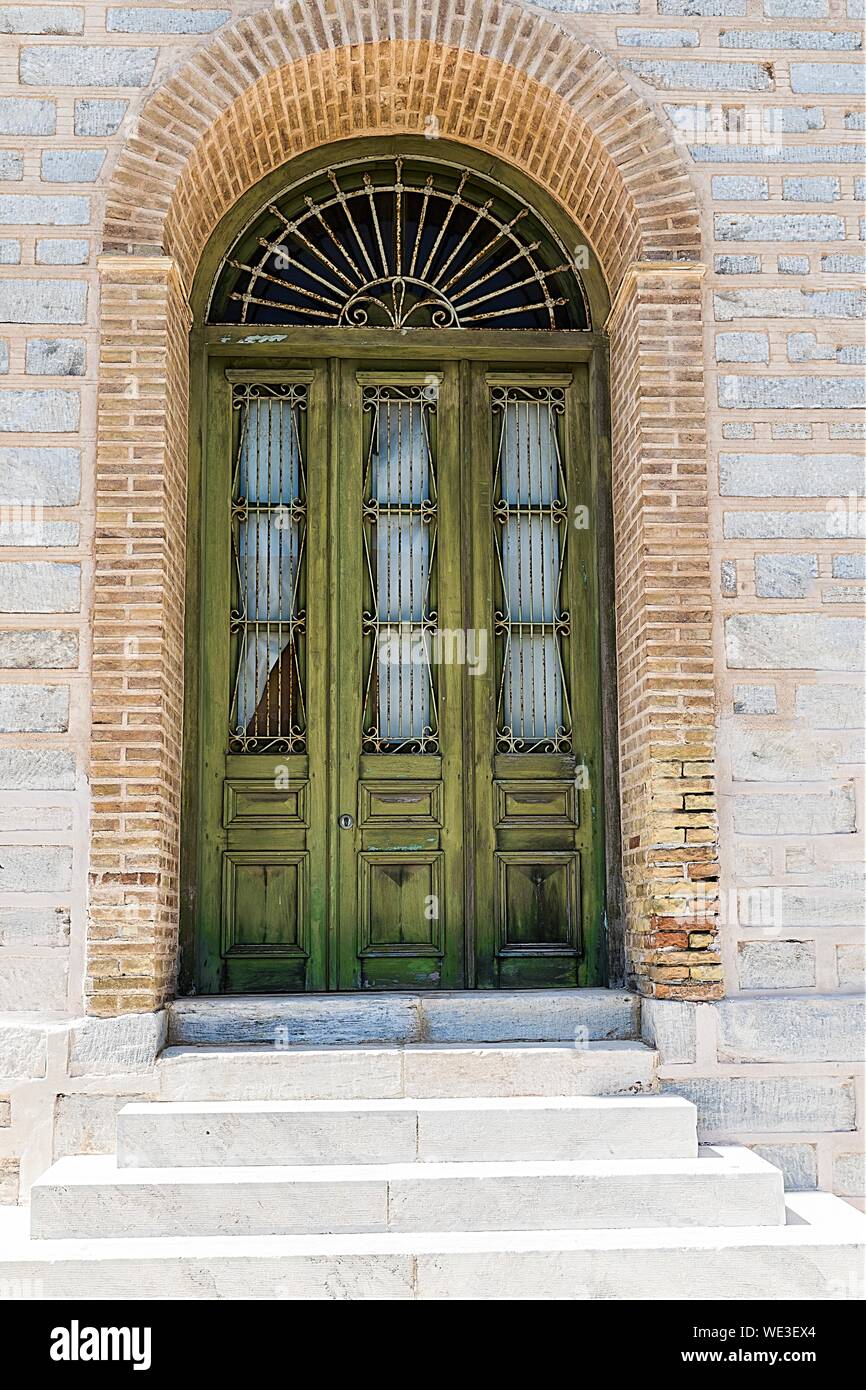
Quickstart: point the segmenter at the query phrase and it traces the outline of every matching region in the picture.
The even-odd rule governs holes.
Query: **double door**
[[[197,988],[203,992],[570,986],[601,982],[601,831],[596,574],[585,367],[522,370],[485,361],[395,361],[325,358],[265,366],[210,362],[201,496],[198,815],[196,900]]]

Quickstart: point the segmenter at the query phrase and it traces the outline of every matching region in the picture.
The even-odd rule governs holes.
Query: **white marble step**
[[[702,1227],[644,1230],[423,1233],[363,1235],[34,1240],[28,1236],[26,1208],[0,1208],[0,1296],[8,1299],[193,1300],[544,1300],[850,1300],[863,1298],[866,1218],[838,1198],[823,1193],[789,1194],[786,1225],[743,1228]]]
[[[432,1162],[598,1159],[607,1158],[688,1158],[697,1156],[696,1108],[678,1097],[640,1096],[636,1097],[535,1097],[440,1099],[129,1103],[118,1114],[118,1163],[120,1167],[253,1166]]]
[[[357,1099],[604,1095],[634,1094],[656,1090],[656,1052],[635,1041],[597,1041],[577,1046],[572,1043],[416,1044],[402,1046],[320,1047],[249,1045],[168,1047],[157,1063],[162,1100],[250,1100]]]
[[[404,1231],[635,1228],[687,1225],[778,1225],[784,1221],[783,1179],[780,1171],[747,1149],[734,1146],[702,1149],[693,1159],[589,1160],[574,1162],[400,1163],[254,1168],[119,1168],[114,1157],[72,1157],[59,1160],[34,1184],[31,1196],[31,1231],[35,1238],[207,1235],[260,1235]]]
[[[572,990],[402,992],[370,994],[312,994],[304,995],[189,997],[168,1005],[170,1043],[223,1044],[249,1043],[332,1046],[434,1042],[578,1041],[633,1038],[639,1035],[639,997],[622,990],[584,989]]]

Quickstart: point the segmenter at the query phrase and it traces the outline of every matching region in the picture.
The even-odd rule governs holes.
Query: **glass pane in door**
[[[560,604],[567,529],[567,496],[558,438],[558,419],[564,411],[564,391],[558,387],[494,387],[491,403],[498,431],[495,471],[494,520],[500,591],[496,619],[499,656],[497,747],[507,752],[568,751],[571,747],[571,720],[562,657],[562,640],[568,631],[568,617]]]
[[[372,415],[363,504],[363,529],[368,591],[363,620],[368,650],[363,733],[364,749],[377,752],[435,752],[439,743],[431,649],[435,617],[432,600],[438,506],[430,421],[435,407],[434,393],[424,386],[377,386],[364,389],[364,409]]]
[[[306,745],[303,679],[303,644],[305,617],[302,606],[304,545],[306,530],[306,496],[300,420],[307,403],[306,385],[245,384],[234,387],[233,406],[240,414],[231,508],[235,593],[230,629],[235,636],[234,680],[229,740],[233,752],[302,751]]]

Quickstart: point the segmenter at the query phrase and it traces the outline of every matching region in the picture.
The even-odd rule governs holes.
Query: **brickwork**
[[[611,346],[615,549],[618,564],[617,611],[623,860],[629,906],[627,952],[632,980],[642,992],[662,998],[713,998],[722,992],[716,920],[718,878],[714,746],[715,705],[707,489],[705,383],[702,357],[701,268],[660,270],[646,263],[628,270],[607,323]]]
[[[86,991],[95,1012],[113,1014],[158,1007],[172,990],[176,973],[180,816],[188,371],[185,337],[189,312],[170,260],[105,257],[100,261],[101,289],[93,624],[91,789],[90,917]]]
[[[183,280],[189,283],[205,239],[241,192],[298,152],[352,135],[406,131],[437,134],[492,150],[525,169],[559,198],[594,246],[614,287],[631,260],[695,258],[700,239],[695,198],[669,131],[602,55],[570,40],[556,26],[511,4],[473,6],[471,27],[459,7],[439,3],[430,17],[421,3],[406,12],[410,42],[397,33],[389,43],[372,43],[378,29],[369,12],[344,2],[329,15],[315,3],[257,13],[218,37],[151,98],[119,159],[108,190],[104,245],[111,250],[161,249],[176,257]],[[221,73],[218,97],[210,90],[214,71]]]

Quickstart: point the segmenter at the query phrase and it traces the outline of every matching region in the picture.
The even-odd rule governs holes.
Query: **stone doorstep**
[[[573,990],[400,992],[373,994],[311,994],[301,995],[190,997],[174,1001],[167,1007],[169,1041],[174,1044],[273,1043],[331,1046],[380,1043],[554,1041],[634,1039],[639,1035],[639,996],[626,990],[589,989]]]
[[[746,1148],[721,1146],[701,1149],[697,1158],[465,1163],[389,1163],[259,1168],[119,1168],[114,1157],[75,1157],[58,1160],[32,1187],[31,1232],[35,1238],[234,1234],[256,1236],[387,1231],[637,1228],[688,1226],[776,1226],[785,1223],[783,1181],[778,1169]]]
[[[755,1228],[675,1228],[660,1230],[520,1231],[252,1237],[238,1236],[36,1241],[29,1237],[25,1208],[0,1209],[0,1292],[7,1299],[105,1298],[109,1299],[448,1300],[748,1300],[769,1298],[830,1300],[863,1299],[866,1218],[829,1193],[789,1194],[784,1225]]]

